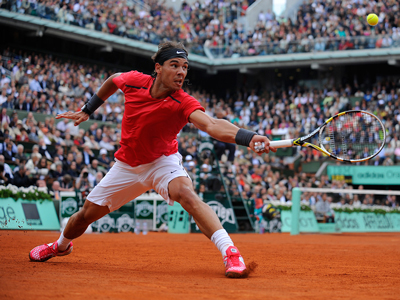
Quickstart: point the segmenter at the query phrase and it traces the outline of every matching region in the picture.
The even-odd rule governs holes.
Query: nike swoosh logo
[[[177,171],[178,170],[175,170],[170,173],[173,173]]]
[[[177,51],[176,53],[178,54],[182,54],[186,52],[181,52]]]

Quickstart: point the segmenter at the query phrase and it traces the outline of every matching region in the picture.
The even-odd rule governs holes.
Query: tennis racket
[[[338,114],[328,119],[319,127],[306,136],[294,139],[275,141],[270,141],[270,146],[277,148],[282,148],[295,146],[310,147],[317,150],[330,157],[341,161],[354,163],[369,160],[376,156],[383,148],[385,144],[386,134],[385,128],[381,121],[374,115],[366,111],[356,110],[350,110]],[[319,134],[318,140],[319,146],[306,141]],[[265,147],[264,143],[260,143],[254,147],[256,151],[262,151]]]

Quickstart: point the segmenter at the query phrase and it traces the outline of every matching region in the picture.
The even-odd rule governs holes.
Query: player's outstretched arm
[[[113,78],[117,77],[121,75],[121,73],[116,73],[109,77],[103,84],[98,91],[83,107],[81,111],[75,112],[71,112],[71,111],[57,115],[55,119],[65,118],[75,120],[74,125],[76,126],[85,121],[89,119],[90,115],[100,106],[113,94],[119,89],[113,82]]]
[[[226,120],[220,119],[215,119],[209,116],[200,110],[196,110],[190,115],[189,120],[192,123],[199,129],[207,133],[214,138],[220,141],[230,143],[235,143],[240,145],[244,145],[250,147],[254,151],[260,154],[263,153],[269,153],[269,151],[277,152],[277,149],[269,146],[269,140],[267,137],[258,135],[254,133],[239,128]],[[258,143],[265,143],[265,149],[261,151],[256,151],[254,146]]]

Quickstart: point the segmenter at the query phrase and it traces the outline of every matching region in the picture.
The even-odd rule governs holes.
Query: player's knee
[[[184,209],[188,211],[189,212],[196,209],[196,208],[199,204],[199,201],[201,201],[192,189],[186,187],[179,190],[178,195],[178,199],[174,200],[180,203]]]

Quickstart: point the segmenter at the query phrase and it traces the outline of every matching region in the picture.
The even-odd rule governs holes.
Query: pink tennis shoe
[[[224,256],[224,262],[226,269],[226,274],[225,272],[226,277],[233,278],[237,278],[244,277],[247,275],[246,271],[246,267],[243,259],[238,249],[234,246],[230,246],[226,251],[226,256]]]
[[[30,251],[29,256],[29,257],[31,261],[42,262],[46,261],[51,258],[57,256],[63,256],[67,255],[71,253],[73,249],[73,245],[71,241],[68,247],[65,251],[59,251],[58,248],[58,243],[56,240],[56,242],[48,244],[41,245],[34,248]]]

